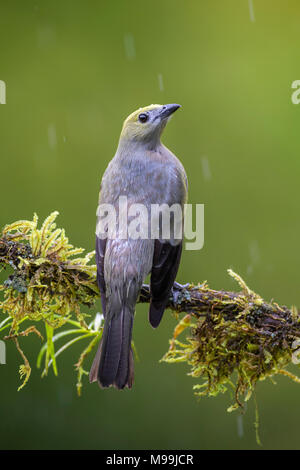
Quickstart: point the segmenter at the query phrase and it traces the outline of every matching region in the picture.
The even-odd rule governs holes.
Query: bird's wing
[[[155,328],[159,325],[169,298],[170,292],[176,277],[179,266],[182,250],[182,241],[176,245],[173,245],[167,242],[163,242],[159,240],[155,240],[153,263],[151,274],[150,288],[151,294],[151,300],[149,312],[149,320],[151,325]]]
[[[104,261],[106,246],[107,239],[102,239],[97,236],[96,237],[96,254],[97,276],[97,281],[101,296],[101,301],[103,313],[104,317],[106,313],[106,290],[104,274]]]

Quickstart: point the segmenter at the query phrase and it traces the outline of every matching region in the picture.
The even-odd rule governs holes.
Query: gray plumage
[[[135,307],[141,287],[147,275],[151,272],[151,300],[149,312],[149,319],[152,326],[157,327],[162,317],[179,265],[182,247],[182,239],[175,239],[171,232],[170,239],[121,239],[120,237],[103,239],[96,237],[96,252],[97,276],[105,321],[102,339],[90,372],[90,382],[97,381],[101,387],[114,386],[119,389],[132,386],[134,376],[131,344],[133,322]],[[179,105],[152,105],[132,113],[124,123],[116,155],[109,164],[102,179],[99,200],[100,204],[112,204],[118,214],[120,196],[127,196],[128,206],[134,203],[143,204],[150,212],[151,204],[184,205],[187,198],[187,181],[184,169],[180,162],[160,141],[160,136],[171,114],[178,109]]]

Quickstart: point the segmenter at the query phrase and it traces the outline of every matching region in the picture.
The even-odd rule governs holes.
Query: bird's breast
[[[133,203],[139,203],[148,206],[152,204],[161,204],[165,203],[171,205],[175,203],[182,203],[185,197],[184,190],[183,177],[175,159],[163,157],[159,152],[146,152],[127,158],[114,158],[109,165],[104,175],[101,186],[100,198],[100,202],[105,203],[117,204],[120,196],[125,196]]]

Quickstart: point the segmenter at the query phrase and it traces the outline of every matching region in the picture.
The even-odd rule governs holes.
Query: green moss
[[[292,359],[294,341],[300,338],[299,311],[295,308],[281,307],[274,302],[268,303],[250,289],[240,276],[229,270],[229,274],[238,282],[242,292],[215,291],[209,288],[206,282],[197,285],[189,284],[182,286],[175,282],[168,306],[177,316],[178,322],[168,351],[162,360],[169,363],[186,362],[189,367],[189,375],[198,381],[193,388],[197,396],[216,396],[230,389],[234,390],[235,400],[229,411],[242,407],[252,394],[258,381],[273,377],[277,374],[283,374],[296,381],[300,380],[286,369]],[[47,374],[50,367],[58,374],[57,358],[66,349],[81,340],[89,340],[75,366],[77,373],[77,389],[80,394],[82,387],[82,379],[87,373],[83,367],[84,361],[101,337],[104,318],[98,314],[90,324],[86,322],[88,315],[80,309],[92,306],[99,297],[99,293],[96,281],[96,266],[91,263],[94,252],[84,255],[83,248],[74,248],[69,242],[63,229],[57,228],[55,222],[58,212],[53,212],[38,229],[38,219],[36,214],[32,221],[22,220],[6,226],[0,239],[0,266],[13,271],[0,288],[4,294],[0,305],[3,315],[0,325],[1,338],[14,341],[23,361],[19,372],[23,379],[22,388],[29,379],[31,367],[20,345],[20,340],[34,332],[44,341],[37,359],[38,368],[44,361],[43,375]],[[144,285],[139,302],[150,302],[149,286]],[[182,312],[188,313],[183,318],[178,319]],[[61,346],[57,349],[57,343],[67,340]],[[61,328],[68,325],[70,329]]]
[[[192,286],[188,288],[194,307],[193,311],[182,320],[176,326],[169,350],[161,360],[168,363],[181,362],[186,362],[190,368],[189,375],[199,381],[193,388],[197,397],[208,396],[214,396],[233,389],[235,394],[235,402],[227,411],[231,411],[243,406],[242,402],[249,399],[258,381],[273,377],[277,374],[287,375],[295,381],[300,382],[297,377],[284,369],[291,363],[293,353],[292,342],[299,337],[299,315],[274,303],[270,304],[265,303],[262,298],[250,290],[238,275],[229,270],[230,275],[237,280],[242,288],[242,292],[238,294],[213,291],[206,284],[196,287]],[[179,341],[178,336],[186,331],[186,336],[184,340]]]
[[[23,385],[27,382],[31,371],[30,365],[19,344],[18,338],[33,332],[40,334],[33,325],[37,322],[44,322],[46,339],[45,358],[45,374],[51,362],[55,374],[57,374],[56,356],[53,339],[55,330],[70,322],[74,314],[76,321],[71,324],[77,328],[76,334],[80,336],[86,334],[99,337],[101,332],[92,330],[85,322],[86,315],[81,312],[80,305],[89,306],[94,304],[99,294],[95,281],[96,271],[96,266],[90,264],[94,251],[83,256],[84,248],[75,248],[69,242],[63,229],[57,228],[55,222],[58,212],[53,212],[38,229],[38,216],[34,216],[33,221],[22,220],[6,226],[3,231],[0,243],[0,264],[5,267],[10,266],[14,271],[0,288],[3,292],[4,297],[0,305],[1,311],[9,317],[0,324],[0,331],[8,331],[8,335],[3,339],[13,339],[25,363],[20,368],[20,374],[24,379]],[[25,320],[31,324],[22,332],[22,325]],[[78,371],[82,375],[81,363]]]

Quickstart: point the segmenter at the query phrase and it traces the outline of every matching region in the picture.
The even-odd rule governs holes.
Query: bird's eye
[[[143,113],[141,113],[138,118],[140,119],[138,120],[142,123],[145,123],[148,119],[149,116],[147,114]]]

